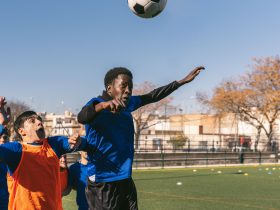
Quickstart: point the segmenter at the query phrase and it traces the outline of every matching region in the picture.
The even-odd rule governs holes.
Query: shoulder
[[[2,147],[15,152],[18,152],[22,150],[22,144],[16,141],[12,142],[9,142],[1,145],[1,147]]]
[[[131,96],[129,100],[128,109],[128,110],[132,112],[133,111],[141,106],[141,97],[139,96]]]
[[[86,103],[85,106],[88,106],[93,103],[98,103],[104,101],[103,99],[98,97],[95,97],[93,98]]]
[[[59,141],[68,140],[68,137],[64,136],[52,136],[47,138],[48,143],[51,143]]]

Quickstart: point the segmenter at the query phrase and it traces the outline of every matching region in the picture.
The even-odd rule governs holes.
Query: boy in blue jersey
[[[89,209],[88,204],[86,199],[85,190],[87,183],[87,166],[88,162],[87,157],[87,153],[85,152],[80,152],[80,157],[81,157],[79,161],[71,165],[68,170],[69,174],[68,179],[68,189],[66,193],[63,194],[66,195],[70,193],[72,189],[76,190],[76,201],[78,208],[78,210],[87,210]]]
[[[131,72],[125,68],[122,67],[109,70],[105,76],[104,80],[105,90],[101,96],[93,98],[82,108],[78,115],[78,121],[85,125],[87,142],[87,149],[89,161],[88,166],[88,184],[86,190],[86,194],[90,210],[138,210],[136,188],[131,177],[132,171],[132,165],[134,154],[134,127],[131,113],[137,109],[150,103],[156,102],[164,98],[181,86],[192,81],[205,67],[197,67],[181,80],[173,82],[165,86],[156,89],[144,95],[136,96],[132,96],[133,83],[132,81],[133,77]]]
[[[45,137],[45,132],[41,117],[32,111],[26,111],[17,117],[14,125],[15,131],[20,141],[6,143],[0,146],[0,161],[6,164],[8,167],[9,172],[13,179],[9,201],[9,209],[16,209],[27,210],[31,209],[52,210],[58,210],[62,209],[59,168],[59,157],[65,153],[70,152],[81,143],[81,139],[78,135],[74,135],[69,138],[63,136]],[[1,130],[8,121],[7,114],[4,107],[6,102],[4,97],[0,97],[0,126]]]
[[[8,210],[8,202],[9,196],[7,184],[7,167],[4,163],[0,162],[0,209],[3,210]],[[0,129],[0,145],[1,145],[8,142],[9,140],[7,129],[5,127],[1,126]]]

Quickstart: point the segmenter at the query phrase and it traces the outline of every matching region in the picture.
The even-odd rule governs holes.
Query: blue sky
[[[279,55],[280,45],[280,0],[169,0],[164,11],[158,17],[151,19],[143,19],[136,16],[129,10],[126,0],[102,0],[98,1],[88,0],[0,0],[0,68],[1,88],[0,94],[6,96],[10,100],[21,100],[32,106],[37,111],[60,112],[66,108],[76,113],[89,99],[100,94],[103,89],[103,79],[106,72],[111,68],[117,66],[125,66],[134,72],[134,82],[138,84],[148,80],[158,86],[183,78],[194,66],[203,65],[207,68],[195,81],[176,91],[173,95],[173,105],[180,105],[184,112],[198,111],[196,102],[193,97],[197,91],[205,91],[211,93],[212,89],[225,79],[238,76],[248,70],[253,57],[272,56]]]

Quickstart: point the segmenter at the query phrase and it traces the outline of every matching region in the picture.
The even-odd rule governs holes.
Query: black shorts
[[[88,183],[85,191],[90,210],[138,210],[137,199],[137,194],[135,185],[132,178],[127,179],[113,182],[99,183],[93,182],[88,179]]]

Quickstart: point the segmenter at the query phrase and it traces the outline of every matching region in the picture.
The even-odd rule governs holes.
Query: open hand
[[[69,137],[68,142],[70,146],[70,149],[72,149],[76,148],[80,146],[82,140],[81,139],[79,134],[76,133],[74,134],[73,135]]]
[[[178,81],[180,85],[182,85],[190,82],[195,79],[195,78],[201,71],[202,70],[206,69],[202,66],[198,66],[200,67],[197,67],[190,72],[186,77],[179,81]]]
[[[10,122],[11,115],[11,111],[9,107],[8,106],[6,110],[5,107],[5,106],[7,102],[6,103],[5,97],[1,96],[0,97],[0,124],[4,125],[8,124],[9,120]]]

